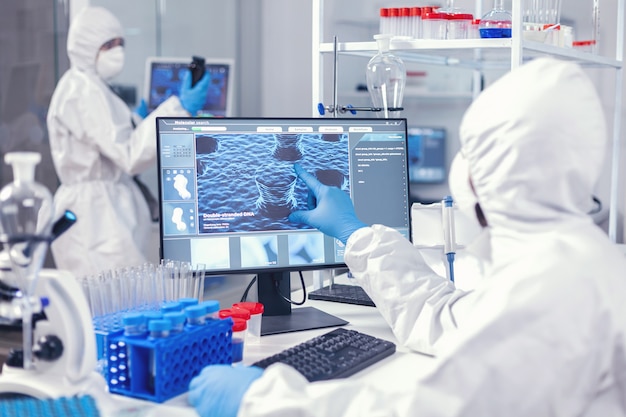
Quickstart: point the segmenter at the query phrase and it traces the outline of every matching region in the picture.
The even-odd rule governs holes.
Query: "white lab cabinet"
[[[452,73],[449,92],[442,91],[412,92],[410,86],[405,90],[404,112],[413,100],[418,100],[457,122],[474,95],[480,93],[480,86],[528,60],[547,55],[579,63],[590,71],[592,78],[600,84],[613,80],[612,97],[604,97],[609,129],[612,135],[611,148],[605,176],[599,185],[601,199],[609,211],[607,228],[609,236],[615,243],[622,240],[620,208],[624,205],[622,189],[626,186],[626,181],[622,180],[620,168],[621,149],[624,145],[621,129],[623,82],[624,19],[626,0],[602,1],[601,20],[605,26],[615,28],[615,34],[602,33],[600,40],[608,45],[615,41],[615,49],[610,53],[606,47],[598,54],[527,40],[522,35],[522,0],[509,0],[512,17],[512,37],[503,39],[395,40],[391,42],[390,51],[408,63],[417,63],[441,68],[442,73]],[[318,103],[341,106],[354,103],[346,102],[353,99],[347,91],[353,87],[342,85],[346,77],[340,73],[341,66],[352,66],[351,60],[361,59],[352,73],[363,71],[367,62],[377,51],[377,45],[370,35],[378,30],[378,10],[382,7],[398,7],[396,3],[377,2],[349,8],[349,16],[337,16],[337,10],[347,10],[345,1],[331,0],[312,0],[312,115],[318,116]],[[457,0],[455,4],[469,9],[476,17],[488,11],[492,2]],[[591,14],[593,0],[563,1],[563,10],[576,6],[577,14],[585,14],[586,6]],[[336,112],[324,117],[351,117]],[[363,95],[364,105],[369,106],[369,96]],[[350,26],[352,31],[343,31],[338,28]],[[456,132],[452,132],[450,143],[454,141]],[[427,5],[415,2],[414,6]],[[410,120],[413,115],[404,114]],[[376,117],[366,115],[360,117]]]

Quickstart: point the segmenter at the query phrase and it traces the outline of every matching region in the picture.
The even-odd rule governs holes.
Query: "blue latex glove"
[[[316,201],[316,206],[307,211],[294,211],[289,216],[290,221],[298,223],[304,223],[315,228],[328,235],[336,238],[345,244],[354,231],[367,226],[356,217],[353,204],[348,194],[338,188],[325,185],[320,182],[311,174],[302,168],[299,164],[295,164],[294,169],[296,173],[305,183],[313,195]]]
[[[208,72],[206,72],[201,80],[197,82],[195,86],[191,88],[192,76],[190,71],[185,71],[180,90],[179,97],[182,107],[194,117],[202,108],[206,100],[208,88],[210,80],[210,76]]]
[[[192,379],[189,386],[188,401],[201,417],[236,417],[243,397],[250,385],[263,374],[263,369],[252,366],[210,365],[203,369],[199,375]]]
[[[148,110],[147,103],[146,103],[145,99],[141,99],[139,105],[135,108],[134,112],[142,118],[146,118],[149,113]]]

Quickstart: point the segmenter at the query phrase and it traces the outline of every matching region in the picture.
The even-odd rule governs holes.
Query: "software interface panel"
[[[289,221],[288,216],[292,211],[307,209],[312,197],[304,182],[296,176],[293,166],[297,163],[325,184],[338,187],[352,197],[358,217],[368,224],[379,223],[394,227],[409,238],[409,224],[406,119],[255,119],[159,118],[157,122],[159,156],[162,257],[204,264],[207,271],[224,272],[323,266],[343,264],[343,244],[305,225]]]

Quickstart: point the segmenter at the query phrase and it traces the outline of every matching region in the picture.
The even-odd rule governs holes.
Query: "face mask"
[[[122,71],[124,64],[124,50],[122,46],[116,46],[111,49],[100,51],[96,63],[96,70],[100,77],[107,81],[113,78]]]

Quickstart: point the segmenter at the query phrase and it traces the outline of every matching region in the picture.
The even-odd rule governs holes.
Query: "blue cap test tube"
[[[206,308],[203,304],[187,307],[184,310],[187,321],[187,326],[197,326],[205,324]]]
[[[163,315],[164,319],[171,320],[172,326],[171,333],[178,333],[184,331],[184,326],[186,319],[186,314],[182,311],[177,311],[175,312],[170,312]]]
[[[163,314],[171,312],[182,311],[184,307],[182,303],[174,301],[175,302],[168,302],[161,305],[160,309]]]
[[[200,305],[205,307],[206,311],[206,319],[209,320],[218,320],[219,318],[219,314],[220,306],[219,301],[215,300],[208,300],[201,303],[200,304]]]

